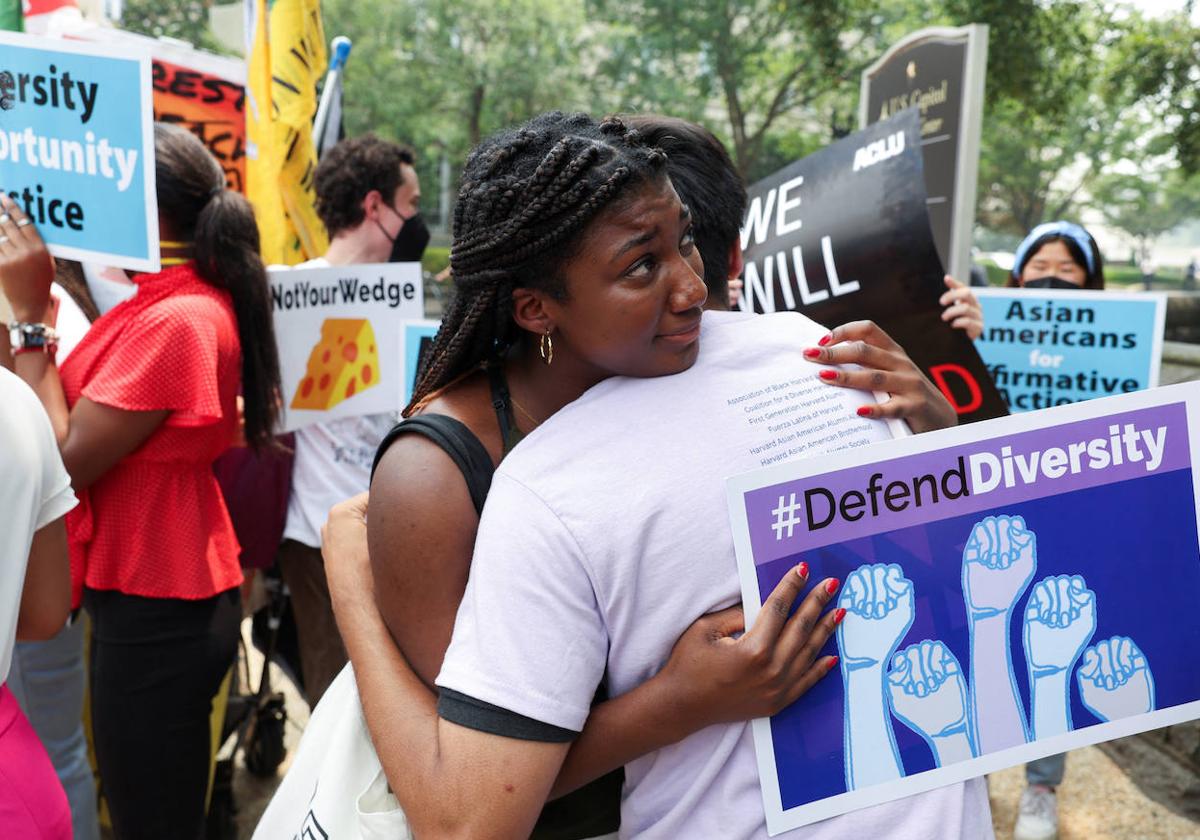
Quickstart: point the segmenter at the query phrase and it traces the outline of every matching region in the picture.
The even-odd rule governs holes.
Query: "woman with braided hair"
[[[434,803],[446,793],[434,780],[439,744],[413,732],[413,720],[433,714],[435,682],[467,583],[479,514],[496,466],[524,435],[597,382],[614,375],[656,377],[685,371],[696,359],[705,291],[689,218],[664,173],[665,156],[615,119],[598,124],[587,115],[551,113],[485,141],[467,160],[454,219],[453,276],[457,292],[425,364],[406,418],[381,445],[370,495],[369,564],[359,533],[330,521],[324,542],[331,592],[379,758],[418,835],[439,833]],[[712,724],[773,714],[800,696],[831,668],[832,657],[816,657],[840,615],[822,612],[837,586],[827,579],[807,596],[790,621],[758,622],[744,636],[738,607],[700,618],[683,634],[662,671],[619,698],[594,704],[582,735],[524,718],[523,737],[553,745],[575,741],[549,796],[576,793],[550,802],[533,830],[534,837],[588,837],[614,830],[618,778],[580,785]],[[443,690],[437,712],[467,729],[504,732],[504,711]],[[807,583],[806,577],[788,575],[773,595],[786,612]],[[529,832],[489,826],[487,837]],[[504,769],[520,779],[520,765]]]

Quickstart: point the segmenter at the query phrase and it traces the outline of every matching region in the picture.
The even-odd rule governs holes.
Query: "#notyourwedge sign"
[[[158,220],[154,178],[150,59],[145,52],[31,37],[14,33],[0,33],[0,188],[18,203],[35,223],[53,255],[144,271],[157,271],[159,266]]]
[[[387,263],[313,268],[274,268],[268,273],[284,395],[284,432],[334,418],[397,411],[403,407],[405,386],[402,364],[404,324],[423,315],[422,275],[419,263]]]
[[[976,289],[984,312],[984,332],[976,346],[1001,394],[1013,412],[1027,411],[1155,387],[1158,383],[1167,298],[1159,294],[1064,290],[1058,291],[1027,289]]]
[[[754,736],[769,830],[774,833],[1076,748],[1200,717],[1200,671],[1194,667],[1200,627],[1193,594],[1200,588],[1200,545],[1197,541],[1200,384],[1190,383],[1012,416],[769,467],[728,481],[728,495],[747,622],[752,622],[772,588],[800,561],[808,562],[813,581],[836,576],[842,583],[835,601],[847,614],[822,653],[838,655],[840,667],[779,715],[754,722]],[[1153,557],[1153,566],[1135,573],[1129,560]]]
[[[953,403],[963,423],[1008,413],[969,337],[941,320],[944,272],[931,235],[926,207],[916,108],[838,141],[760,181],[749,189],[749,207],[740,238],[745,262],[743,294],[738,308],[759,312],[797,310],[829,328],[851,321],[871,318],[889,333]]]

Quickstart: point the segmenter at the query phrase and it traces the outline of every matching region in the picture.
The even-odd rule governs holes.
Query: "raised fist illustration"
[[[941,641],[925,640],[909,646],[893,656],[887,679],[888,696],[893,714],[934,747],[934,738],[944,739],[956,734],[967,736],[967,690],[966,681],[956,658]]]
[[[1023,516],[987,516],[975,525],[964,549],[962,578],[964,597],[970,614],[975,618],[1004,613],[1010,611],[1032,579],[1036,565],[1036,542],[1034,533],[1026,529]]]
[[[913,583],[905,577],[902,568],[896,564],[874,564],[859,567],[847,577],[838,605],[848,612],[838,628],[837,637],[841,654],[848,668],[886,663],[891,653],[913,623]]]
[[[1084,651],[1082,662],[1076,672],[1083,704],[1101,721],[1110,721],[1155,710],[1154,680],[1146,658],[1133,640],[1122,635],[1101,641]]]
[[[1091,639],[1096,627],[1096,604],[1094,592],[1089,589],[1083,577],[1076,575],[1048,576],[1034,586],[1025,607],[1024,644],[1028,663],[1033,675],[1037,675],[1070,668]]]

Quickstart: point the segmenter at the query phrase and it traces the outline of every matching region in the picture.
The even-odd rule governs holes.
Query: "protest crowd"
[[[424,150],[326,123],[344,65],[291,51],[290,65],[247,59],[246,161],[225,157],[224,143],[151,105],[151,54],[121,43],[1,34],[0,155],[0,282],[8,337],[0,353],[0,835],[12,838],[150,840],[225,837],[220,803],[239,800],[232,761],[279,779],[253,838],[945,838],[996,837],[986,774],[1023,764],[1026,784],[1015,807],[1017,840],[1053,840],[1068,750],[1199,718],[1200,686],[1178,641],[1200,637],[1190,616],[1171,629],[1142,621],[1143,597],[1188,599],[1200,576],[1191,487],[1200,393],[1193,384],[1158,387],[1165,300],[1107,291],[1101,246],[1077,219],[1045,219],[1024,233],[1001,288],[978,287],[947,219],[944,236],[922,173],[924,110],[947,102],[947,87],[751,185],[709,128],[669,114],[547,111],[482,139],[466,156],[452,207],[446,289],[429,310],[420,263],[431,240],[418,165]],[[284,672],[312,713],[294,753],[285,757],[283,697],[247,665],[247,644]],[[299,120],[255,84],[273,75],[307,104]],[[1165,581],[1132,581],[1113,570],[1160,559]],[[1115,353],[1078,362],[1080,346]],[[93,145],[121,153],[98,165]],[[73,163],[64,150],[88,132]]]

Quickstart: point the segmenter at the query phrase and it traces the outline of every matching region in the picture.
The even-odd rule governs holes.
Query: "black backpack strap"
[[[490,455],[476,436],[462,423],[448,416],[436,414],[422,414],[399,422],[387,434],[379,445],[371,471],[372,478],[381,458],[398,437],[407,433],[415,433],[427,438],[446,452],[456,464],[464,478],[477,514],[481,512],[490,487],[494,468]]]

